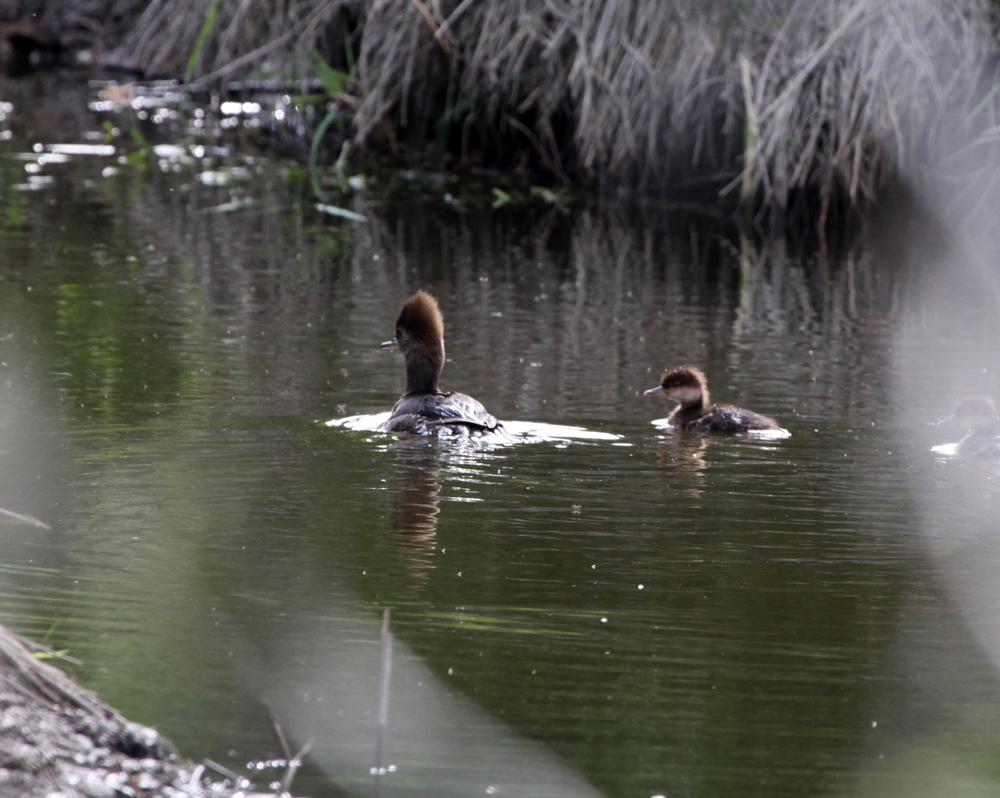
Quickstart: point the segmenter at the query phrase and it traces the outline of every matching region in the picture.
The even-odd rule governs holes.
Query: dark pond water
[[[132,719],[158,727],[190,758],[209,757],[237,771],[279,755],[263,703],[272,706],[296,748],[313,743],[294,790],[310,796],[372,795],[386,609],[393,646],[381,795],[715,796],[1000,794],[1000,467],[933,454],[959,432],[928,426],[968,393],[1000,397],[998,274],[947,246],[948,234],[918,215],[871,220],[867,235],[840,254],[792,253],[779,244],[742,243],[721,220],[668,205],[564,211],[541,202],[491,209],[490,198],[450,196],[450,187],[405,180],[390,202],[360,190],[336,200],[366,218],[360,223],[317,211],[298,166],[224,149],[183,130],[174,143],[129,163],[103,139],[105,115],[87,108],[87,90],[4,83],[0,171],[0,507],[42,519],[50,530],[0,518],[0,622],[79,657],[74,676]],[[539,435],[529,443],[460,445],[326,426],[323,421],[387,410],[403,387],[401,356],[381,351],[403,300],[419,287],[438,295],[446,320],[449,359],[442,384],[474,394],[503,420],[581,427],[602,436]],[[785,440],[705,439],[668,433],[651,425],[669,406],[642,396],[664,367],[688,362],[703,366],[716,396],[777,417],[792,435]],[[264,788],[280,771],[251,775]]]

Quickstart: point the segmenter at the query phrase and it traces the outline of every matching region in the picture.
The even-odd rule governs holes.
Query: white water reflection
[[[622,436],[612,433],[591,430],[577,426],[521,421],[501,421],[506,434],[492,434],[476,437],[475,441],[491,444],[542,442],[565,443],[575,441],[620,441]],[[327,427],[337,427],[357,431],[384,431],[380,428],[389,419],[390,411],[380,413],[358,415],[325,421]]]

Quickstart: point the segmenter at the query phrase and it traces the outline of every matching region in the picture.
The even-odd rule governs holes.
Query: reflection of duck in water
[[[657,450],[657,463],[667,478],[662,481],[661,490],[670,495],[684,496],[699,501],[706,488],[707,471],[712,466],[707,455],[711,447],[716,441],[705,435],[660,435]]]
[[[981,397],[972,397],[961,400],[952,415],[938,422],[938,424],[955,423],[971,431],[957,443],[955,451],[958,455],[966,457],[979,457],[1000,458],[1000,419],[994,404],[991,400]]]
[[[685,366],[665,372],[662,376],[660,386],[646,391],[645,395],[662,396],[678,402],[678,406],[667,417],[667,425],[682,430],[716,433],[736,433],[760,430],[781,430],[775,420],[745,409],[726,404],[711,405],[705,375],[695,366]]]
[[[406,301],[396,323],[395,338],[382,344],[383,348],[398,347],[405,357],[407,381],[405,390],[382,428],[387,431],[423,434],[468,435],[494,431],[502,428],[496,418],[489,414],[479,401],[462,393],[443,393],[438,390],[438,381],[445,359],[443,320],[435,298],[420,290]]]
[[[390,527],[393,541],[397,546],[407,573],[418,581],[424,581],[434,566],[433,558],[436,552],[436,532],[440,508],[440,492],[442,487],[440,447],[429,447],[412,438],[395,441],[391,448],[396,452],[397,460],[389,476],[390,494]]]

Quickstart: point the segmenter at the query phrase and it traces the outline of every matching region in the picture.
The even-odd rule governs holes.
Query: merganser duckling
[[[382,348],[397,348],[404,354],[407,380],[405,391],[393,408],[390,417],[382,426],[385,431],[424,434],[478,434],[502,430],[502,426],[476,399],[461,393],[442,393],[438,388],[438,381],[445,359],[443,319],[435,298],[423,291],[419,291],[406,301],[396,322],[395,338],[381,344]]]
[[[939,424],[956,423],[971,431],[959,441],[955,450],[958,455],[968,457],[1000,458],[1000,422],[995,405],[991,400],[983,397],[972,397],[961,400],[952,415],[936,423]]]
[[[646,391],[646,396],[662,396],[673,400],[679,404],[667,417],[667,424],[678,429],[691,431],[730,434],[758,430],[777,430],[782,429],[774,419],[728,404],[711,405],[705,376],[701,370],[693,366],[683,366],[663,373],[660,386]]]

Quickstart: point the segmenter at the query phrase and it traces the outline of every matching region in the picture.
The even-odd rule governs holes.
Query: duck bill
[[[395,338],[381,343],[381,349],[385,349],[398,348],[398,342]]]
[[[662,386],[657,386],[657,387],[644,391],[644,395],[649,396],[662,396],[666,397],[667,393]]]

